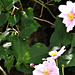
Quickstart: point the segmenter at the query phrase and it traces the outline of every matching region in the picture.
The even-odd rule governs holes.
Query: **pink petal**
[[[67,32],[71,31],[73,28],[74,26],[72,21],[67,28]]]
[[[53,59],[56,59],[63,54],[66,50],[64,48],[66,47],[64,46],[60,49],[61,50],[57,52],[56,55],[52,56]]]
[[[63,19],[63,22],[66,26],[67,28],[71,22],[67,17]]]
[[[47,57],[47,60],[50,64],[51,66],[55,65],[54,66],[56,65],[55,60],[51,57]]]
[[[67,14],[60,13],[62,14],[58,15],[58,17],[64,18],[67,17]]]
[[[59,68],[56,66],[52,66],[52,68],[50,70],[50,75],[59,75]]]

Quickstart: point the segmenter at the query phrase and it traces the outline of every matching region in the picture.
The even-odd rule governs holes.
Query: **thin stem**
[[[51,0],[47,2],[46,1],[45,5],[48,4],[54,0]]]
[[[13,11],[12,9],[11,15],[13,15],[16,8],[18,10],[20,9],[15,6],[13,6]]]
[[[34,10],[37,3],[35,2],[33,7],[33,11]]]
[[[36,0],[33,0],[36,2],[46,8],[53,17],[53,18],[57,19],[56,18],[47,6],[46,6],[42,3],[41,3]]]
[[[18,31],[19,34],[20,32],[20,31],[17,25],[16,26],[16,27]]]
[[[44,3],[43,1],[39,0],[39,2]]]
[[[64,75],[64,64],[62,64],[62,74]]]
[[[58,67],[58,60],[56,58],[56,64]]]
[[[41,9],[40,17],[42,17],[43,11],[43,5]]]
[[[6,73],[0,65],[0,70],[2,71],[4,75],[8,75]]]
[[[35,19],[46,22],[54,26],[54,24],[49,21],[42,19],[35,17],[33,18]]]

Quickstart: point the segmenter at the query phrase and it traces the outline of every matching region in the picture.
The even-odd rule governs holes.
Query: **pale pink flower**
[[[54,59],[58,58],[60,56],[66,51],[65,46],[64,46],[60,49],[61,50],[57,52],[56,50],[48,52],[50,53],[48,54],[52,57],[49,57]],[[48,58],[47,58],[48,60],[50,59]]]
[[[45,61],[41,64],[35,66],[35,70],[33,71],[33,75],[59,75],[59,68],[57,67],[54,59],[49,60],[51,61]]]
[[[58,9],[60,10],[61,14],[58,16],[61,18],[63,18],[63,22],[66,26],[67,28],[67,32],[71,31],[75,25],[75,3],[70,2],[72,1],[67,1],[66,5],[60,5]]]

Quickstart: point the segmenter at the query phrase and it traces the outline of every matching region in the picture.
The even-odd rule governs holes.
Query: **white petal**
[[[61,5],[57,8],[61,11],[60,12],[64,13],[62,14],[67,14],[71,12],[72,11],[72,7],[71,6]]]
[[[67,4],[68,5],[72,5],[73,3],[71,1],[67,1],[66,5]]]

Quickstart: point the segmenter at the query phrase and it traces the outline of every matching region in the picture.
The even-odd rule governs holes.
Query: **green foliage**
[[[62,0],[53,0],[56,2],[60,2]]]
[[[67,45],[71,44],[72,38],[72,34],[67,33],[65,27],[66,26],[62,23],[61,19],[57,18],[55,22],[55,30],[53,34],[52,35],[50,40],[51,46],[57,46],[61,47],[63,45],[67,46]]]
[[[8,21],[11,26],[13,26],[17,24],[17,23],[20,19],[20,13],[18,11],[16,14],[12,16],[10,15],[8,15]]]
[[[21,0],[5,0],[7,1],[3,0],[0,0],[0,3],[3,8],[3,9],[8,10],[10,10],[13,6],[15,2],[19,1]]]
[[[14,61],[15,58],[12,56],[7,59],[9,60],[5,60],[5,67],[6,67],[8,72],[10,72],[11,68],[13,67]]]
[[[20,37],[24,38],[28,37],[31,33],[35,32],[40,25],[38,25],[40,24],[36,22],[33,18],[33,12],[32,8],[29,8],[25,11],[27,12],[24,12],[21,18],[21,22],[23,29],[21,30]]]
[[[75,34],[73,34],[73,38],[71,46],[74,47],[75,47]]]
[[[62,20],[57,17],[55,21],[55,30],[50,39],[50,46],[48,47],[46,47],[46,45],[42,43],[37,43],[31,46],[31,47],[29,46],[31,42],[29,39],[31,39],[30,36],[32,33],[37,31],[38,27],[40,27],[40,24],[38,22],[34,20],[33,9],[29,7],[24,11],[22,7],[21,1],[19,0],[0,0],[0,33],[1,31],[0,36],[0,59],[3,59],[4,61],[4,65],[7,69],[8,72],[10,72],[10,71],[13,66],[14,65],[18,71],[24,72],[30,74],[31,74],[33,69],[31,68],[30,68],[29,64],[32,63],[37,64],[42,62],[42,58],[46,58],[48,56],[48,52],[51,50],[51,47],[56,47],[54,46],[62,47],[63,45],[67,47],[66,48],[71,45],[72,51],[70,52],[70,49],[66,50],[65,54],[64,54],[58,58],[58,62],[59,64],[58,63],[60,70],[60,74],[61,72],[61,65],[64,64],[66,69],[66,67],[75,67],[75,63],[74,65],[75,59],[75,47],[74,49],[75,45],[75,33],[68,33],[66,32],[66,28],[64,24],[63,25]],[[11,42],[12,45],[8,47],[3,47],[3,43],[4,44],[8,42]],[[67,60],[66,56],[70,57],[69,56],[70,53],[72,56],[71,59],[67,65]],[[20,6],[18,7],[16,7],[15,4],[17,2],[18,2]],[[54,4],[55,2],[59,2],[62,0],[54,0]],[[16,8],[16,9],[14,9],[14,5]],[[4,30],[1,29],[5,28],[4,29]],[[49,49],[50,47],[50,50]]]
[[[42,60],[42,58],[46,58],[48,54],[49,49],[43,44],[42,43],[38,43],[34,45],[27,51],[27,52],[24,57],[24,58],[23,62],[28,63],[28,62],[30,63],[34,62],[32,63],[40,63]],[[27,57],[27,58],[26,59],[26,57]]]
[[[3,13],[0,13],[0,28],[5,22],[6,24],[7,18],[7,14]]]

